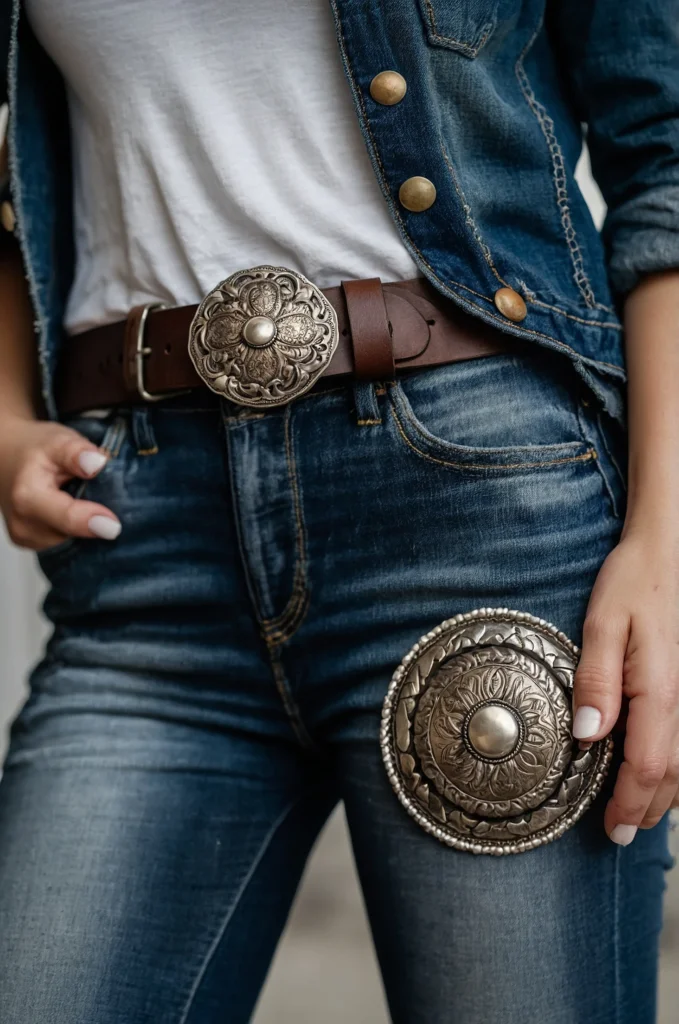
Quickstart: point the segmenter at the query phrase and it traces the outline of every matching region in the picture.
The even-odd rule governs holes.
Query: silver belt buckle
[[[221,396],[241,405],[257,408],[281,406],[298,397],[311,388],[330,363],[338,342],[338,324],[335,310],[320,289],[300,274],[286,268],[265,265],[235,272],[204,297],[192,321],[189,333],[189,353],[197,372],[208,387]]]
[[[608,737],[595,743],[578,742],[572,738],[571,697],[579,649],[561,632],[541,618],[505,608],[481,608],[445,621],[415,644],[396,670],[384,703],[381,736],[382,754],[390,781],[405,809],[422,828],[449,846],[477,854],[501,855],[524,852],[557,839],[582,816],[601,788],[612,756],[613,741]]]

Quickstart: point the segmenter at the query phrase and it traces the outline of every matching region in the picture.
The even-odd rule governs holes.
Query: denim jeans
[[[561,839],[527,853],[497,858],[452,850],[421,830],[402,809],[387,780],[378,745],[381,706],[392,672],[414,642],[443,619],[480,606],[506,606],[545,617],[579,644],[587,600],[599,567],[619,537],[625,500],[625,435],[587,400],[568,364],[538,352],[490,356],[414,374],[381,385],[357,384],[307,395],[282,409],[262,413],[234,407],[204,393],[72,424],[111,452],[110,462],[85,491],[117,512],[124,526],[118,541],[69,540],[40,557],[51,586],[45,605],[55,630],[16,722],[0,792],[0,1020],[5,1024],[238,1024],[249,1020],[312,844],[335,802],[342,798],[393,1021],[402,1024],[650,1024],[655,1018],[656,961],[665,871],[670,865],[666,819],[623,849],[606,838],[601,819],[616,767],[593,806]]]

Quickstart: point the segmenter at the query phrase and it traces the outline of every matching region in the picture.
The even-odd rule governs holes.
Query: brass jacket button
[[[370,96],[378,103],[390,106],[399,103],[405,96],[407,89],[406,79],[396,71],[387,70],[379,73],[372,79],[370,86]]]
[[[494,298],[494,302],[500,313],[508,319],[517,322],[523,321],[527,315],[527,306],[522,296],[512,288],[504,287],[495,292]]]
[[[15,229],[16,223],[16,216],[12,204],[8,201],[4,201],[0,206],[0,221],[5,231],[12,233]]]
[[[433,183],[425,177],[419,176],[414,176],[404,181],[399,190],[399,200],[406,209],[412,212],[421,212],[430,208],[436,200],[436,189]]]

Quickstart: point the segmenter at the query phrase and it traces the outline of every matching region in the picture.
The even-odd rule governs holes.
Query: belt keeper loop
[[[395,374],[395,369],[391,327],[388,318],[381,280],[377,278],[357,281],[342,281],[341,285],[346,302],[351,338],[355,377],[360,381],[391,380]]]
[[[382,422],[382,417],[376,393],[376,383],[362,380],[355,380],[353,384],[354,411],[357,425],[361,427],[370,426],[380,426]]]
[[[152,406],[134,406],[131,411],[131,431],[137,454],[141,456],[155,455],[158,451],[158,447],[153,423]]]

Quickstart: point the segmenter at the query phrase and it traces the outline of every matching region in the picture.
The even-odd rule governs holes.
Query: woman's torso
[[[198,302],[214,285],[240,267],[264,263],[282,264],[302,272],[323,288],[345,278],[374,277],[395,281],[418,274],[383,200],[365,148],[342,67],[329,5],[318,0],[290,0],[284,11],[272,0],[251,0],[246,7],[218,0],[201,0],[200,6],[181,0],[109,3],[102,0],[28,0],[27,11],[38,37],[66,79],[73,137],[76,250],[76,271],[64,319],[70,334],[123,317],[134,304],[157,300],[173,305]]]
[[[657,118],[674,94],[649,46],[649,34],[669,40],[659,51],[663,61],[673,58],[668,0],[660,0],[634,57],[638,71],[624,104],[607,105],[610,85],[625,66],[625,46],[638,30],[635,13],[608,0],[577,10],[563,0],[550,0],[548,26],[545,0],[379,0],[331,0],[335,37],[328,50],[337,70],[331,109],[347,102],[362,132],[394,229],[381,207],[360,142],[353,154],[363,165],[347,162],[344,177],[330,159],[340,226],[345,225],[348,196],[354,204],[360,177],[378,198],[373,210],[437,290],[486,323],[574,359],[579,372],[615,416],[623,414],[606,383],[625,377],[622,332],[608,281],[625,288],[640,266],[673,259],[674,235],[656,222],[669,201],[658,138],[672,128]],[[35,38],[27,12],[37,22],[56,9],[69,48],[87,23],[84,15],[66,29],[86,0],[61,0],[39,9],[37,0],[0,0],[0,61],[6,69],[9,106],[10,197],[31,290],[44,401],[49,416],[58,416],[54,382],[64,343],[64,325],[76,329],[70,306],[74,273],[72,194],[82,188],[73,184],[68,150],[71,131],[64,77]],[[149,79],[150,125],[133,126],[138,160],[156,190],[160,156],[154,143],[158,127],[177,126],[178,94],[169,70],[160,84],[151,57],[164,46],[163,60],[185,72],[187,43],[175,27],[168,44],[169,14],[164,10],[141,31],[137,7],[148,10],[145,5],[115,4],[116,25],[131,26],[125,59],[114,49],[105,77],[119,76],[118,104],[132,86],[123,67]],[[156,223],[141,198],[145,221],[130,220],[122,237],[135,256],[145,289],[137,298],[173,301],[173,296],[159,287],[155,271],[159,242],[185,263],[174,271],[202,295],[206,287],[188,269],[174,236],[182,202],[198,218],[185,193],[198,165],[179,150],[184,178],[159,208],[163,221]],[[274,58],[291,15],[284,5],[258,23],[261,49],[250,90],[260,93],[274,79],[275,106],[292,112],[311,140],[309,112],[324,91],[318,84],[301,90],[301,105],[292,100]],[[591,138],[620,138],[602,180],[611,202],[607,222],[608,256],[574,178],[588,109],[595,111]],[[385,107],[370,94],[374,76],[385,69],[402,73],[408,88],[401,102]],[[401,201],[401,187],[412,176],[424,176],[435,185],[435,201],[422,212],[412,212]],[[293,267],[295,254],[308,252],[302,229],[317,239],[318,226],[292,219],[293,235],[276,221],[276,239]],[[625,145],[625,139],[649,157],[629,202],[625,202]],[[375,243],[365,260],[340,275],[399,276],[384,269],[385,246]],[[521,322],[509,321],[497,304],[498,291],[507,285],[522,295],[528,308]],[[202,127],[215,119],[198,93],[191,110],[180,104],[185,125]],[[213,188],[196,247],[212,244],[222,226],[215,223]],[[293,67],[310,58],[308,39],[300,30],[295,40]],[[237,268],[254,264],[259,254],[236,245]],[[225,274],[221,252],[214,272],[204,274],[209,288]],[[94,16],[94,38],[114,41],[97,26],[111,14]],[[210,35],[219,38],[226,13],[213,18]],[[359,217],[359,242],[377,239]],[[594,41],[602,63],[583,65]],[[237,10],[244,24],[254,23],[250,4]],[[325,0],[307,9],[325,18]],[[636,223],[634,246],[628,245],[628,229]],[[216,117],[221,131],[228,118],[220,109]],[[276,146],[269,140],[265,160],[270,162]],[[84,100],[92,104],[91,89],[83,84]],[[202,53],[195,74],[209,65]],[[118,169],[120,188],[132,187]],[[91,51],[86,38],[80,44],[86,56]],[[343,61],[350,85],[341,77]]]

